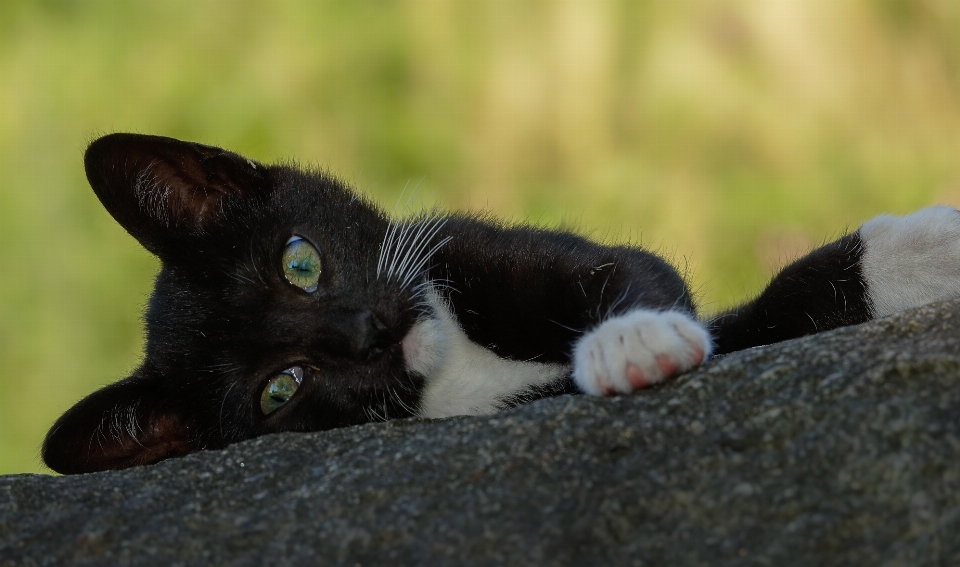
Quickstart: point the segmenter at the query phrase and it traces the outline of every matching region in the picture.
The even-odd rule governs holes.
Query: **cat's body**
[[[574,392],[602,395],[631,392],[695,367],[709,356],[860,322],[905,308],[960,295],[960,213],[940,206],[903,218],[881,217],[787,266],[757,299],[705,323],[699,323],[687,285],[665,261],[637,247],[600,245],[570,233],[503,224],[482,217],[433,215],[395,221],[331,177],[286,166],[264,166],[220,149],[156,137],[114,133],[92,143],[84,160],[92,187],[111,214],[163,263],[146,315],[146,360],[129,378],[92,394],[62,416],[49,432],[42,455],[51,469],[71,473],[143,464],[276,431],[319,430],[384,419],[487,413],[545,396]]]

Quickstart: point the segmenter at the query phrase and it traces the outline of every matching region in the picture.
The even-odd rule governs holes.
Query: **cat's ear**
[[[163,137],[121,133],[102,136],[90,144],[85,153],[85,169],[89,182],[102,203],[115,219],[150,251],[160,255],[166,243],[201,233],[231,200],[260,196],[269,190],[269,180],[265,167],[240,155],[215,147]]]
[[[61,474],[77,474],[149,464],[197,451],[190,439],[188,425],[178,411],[163,405],[163,397],[159,394],[156,380],[145,376],[141,368],[129,378],[102,388],[77,403],[56,421],[47,434],[42,449],[42,457],[47,466]]]

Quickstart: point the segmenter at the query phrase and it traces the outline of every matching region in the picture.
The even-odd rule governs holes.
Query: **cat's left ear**
[[[58,419],[48,432],[42,448],[42,457],[47,466],[61,474],[76,474],[150,464],[172,457],[181,456],[198,450],[193,441],[182,403],[167,399],[159,389],[158,379],[141,367],[132,376],[94,392],[78,402]]]
[[[105,207],[118,222],[150,251],[159,255],[172,244],[176,245],[192,235],[201,234],[234,200],[259,197],[269,191],[270,183],[266,168],[261,164],[220,148],[163,137],[122,133],[116,133],[101,137],[90,144],[84,158],[86,173],[91,186]]]

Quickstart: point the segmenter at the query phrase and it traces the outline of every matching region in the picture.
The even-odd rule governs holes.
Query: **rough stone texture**
[[[411,420],[319,433],[276,435],[143,468],[71,477],[23,475],[0,478],[0,565],[357,565],[873,565],[960,565],[960,301],[927,307],[865,325],[730,355],[663,387],[617,399],[563,396],[487,417],[428,422]]]

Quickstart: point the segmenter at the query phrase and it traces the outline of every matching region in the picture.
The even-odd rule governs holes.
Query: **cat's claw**
[[[573,359],[574,367],[573,378],[578,387],[587,394],[608,396],[628,393],[658,383],[701,364],[712,351],[711,337],[703,326],[687,314],[674,311],[637,310],[607,320],[581,338],[575,347]]]

